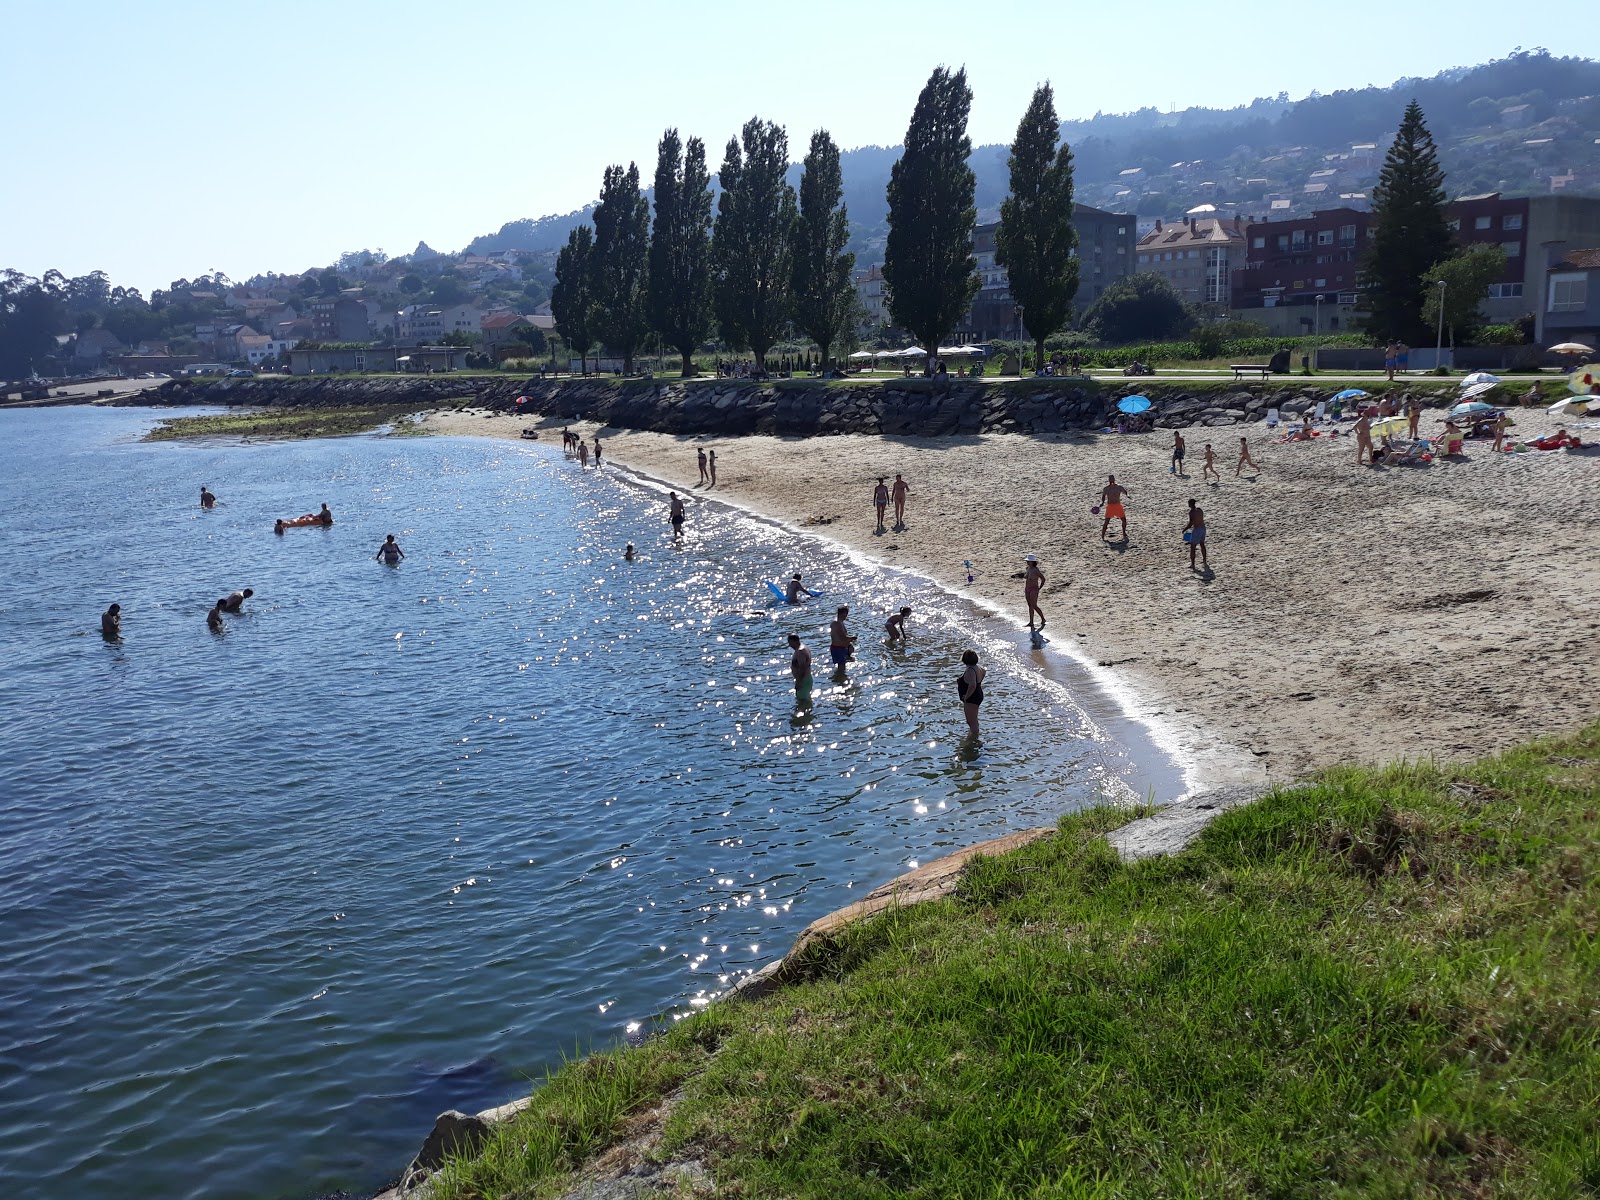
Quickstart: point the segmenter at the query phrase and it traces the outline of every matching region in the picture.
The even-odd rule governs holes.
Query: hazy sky
[[[835,3],[603,3],[458,2],[82,0],[70,5],[0,0],[0,73],[8,84],[0,144],[0,267],[79,274],[97,268],[145,290],[216,268],[240,279],[262,270],[296,271],[362,247],[408,253],[420,239],[450,251],[512,219],[570,211],[594,198],[605,164],[636,159],[648,180],[660,131],[668,124],[705,138],[714,170],[726,139],[752,114],[783,123],[801,153],[811,130],[825,126],[843,148],[900,141],[918,90],[935,64],[965,65],[974,91],[973,143],[1008,141],[1036,82],[1051,78],[1063,118],[1153,106],[1234,105],[1262,95],[1367,86],[1502,56],[1519,44],[1574,48],[1558,31],[1593,27],[1592,0],[1397,4],[1389,0],[1348,0],[1335,6],[1234,8],[1202,3]]]

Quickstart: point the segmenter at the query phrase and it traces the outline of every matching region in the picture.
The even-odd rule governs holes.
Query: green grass
[[[145,436],[148,441],[178,440],[208,437],[304,438],[338,436],[367,432],[386,425],[392,426],[392,434],[411,436],[424,433],[410,418],[418,411],[418,404],[326,408],[300,408],[280,410],[248,410],[208,416],[173,418],[162,421]],[[433,404],[429,408],[445,407],[449,405]]]
[[[640,1047],[601,1054],[561,1069],[475,1159],[454,1161],[440,1178],[443,1197],[549,1197],[584,1160],[642,1125],[659,1099],[674,1097],[657,1154],[703,1161],[726,1197],[1575,1197],[1600,1195],[1600,949],[1599,724],[1577,735],[1457,769],[1423,765],[1338,770],[1223,817],[1184,855],[1123,866],[1097,836],[1127,816],[1103,809],[1064,818],[1057,837],[971,868],[957,897],[868,920],[806,964],[803,980],[765,999],[717,1004]]]

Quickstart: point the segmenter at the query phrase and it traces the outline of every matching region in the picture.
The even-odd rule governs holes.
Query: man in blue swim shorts
[[[848,606],[840,606],[837,610],[836,618],[830,625],[830,655],[836,668],[835,677],[842,679],[846,672],[846,665],[853,657],[854,646],[856,639],[848,633],[846,622],[849,612]]]

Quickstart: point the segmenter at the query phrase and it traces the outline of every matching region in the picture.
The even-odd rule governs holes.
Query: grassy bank
[[[1600,1015],[1599,724],[1578,735],[1460,768],[1344,769],[1221,818],[1182,856],[1123,866],[1096,836],[1127,817],[1101,810],[1063,819],[1058,837],[972,868],[957,897],[866,921],[809,964],[807,980],[760,1001],[715,1005],[640,1047],[591,1057],[558,1073],[476,1159],[450,1164],[440,1181],[445,1197],[547,1197],[585,1159],[649,1126],[659,1100],[671,1098],[655,1155],[705,1164],[727,1197],[1452,1196],[1568,1197],[1600,1194]]]
[[[323,437],[362,433],[390,425],[394,434],[419,435],[423,432],[411,418],[419,411],[416,404],[324,408],[301,408],[277,410],[244,410],[215,415],[175,418],[162,421],[145,436],[148,441],[177,440],[210,437],[256,437],[274,439]]]

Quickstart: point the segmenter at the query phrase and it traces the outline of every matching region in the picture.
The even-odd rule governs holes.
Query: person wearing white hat
[[[1030,554],[1026,556],[1026,568],[1024,588],[1029,614],[1028,629],[1034,629],[1034,616],[1037,615],[1039,630],[1044,627],[1045,617],[1038,605],[1040,591],[1045,581],[1037,556]]]

